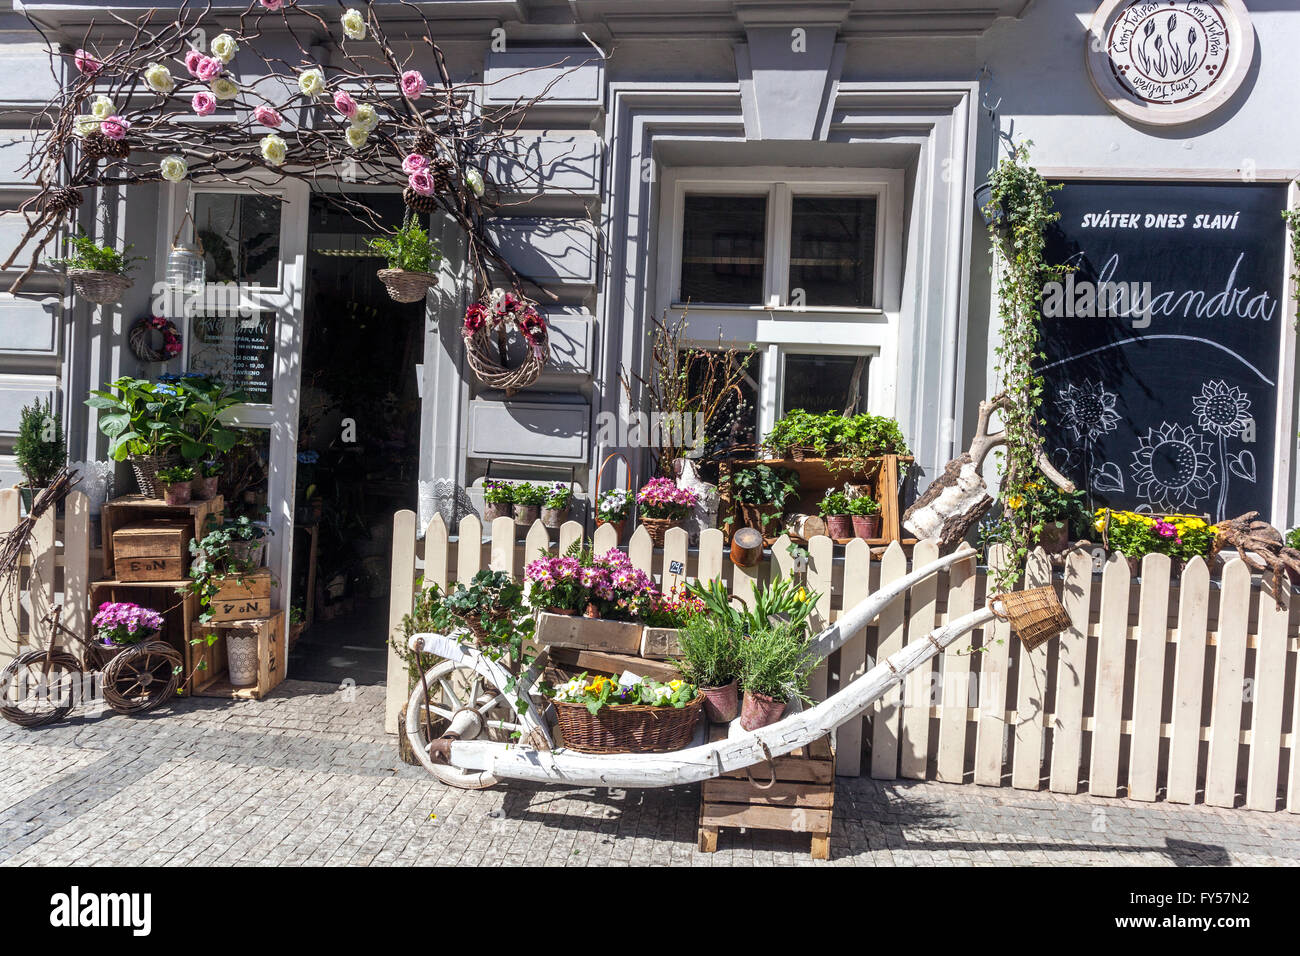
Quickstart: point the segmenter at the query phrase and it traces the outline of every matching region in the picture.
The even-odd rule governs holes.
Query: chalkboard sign
[[[1272,493],[1281,339],[1291,324],[1285,296],[1285,185],[1086,182],[1068,184],[1053,197],[1061,217],[1048,234],[1048,258],[1076,267],[1063,283],[1045,289],[1043,308],[1045,446],[1060,469],[1091,493],[1092,504],[1160,513],[1208,514],[1215,519],[1256,509],[1268,516]]]
[[[218,377],[222,381],[249,394],[251,404],[269,404],[272,400],[276,325],[274,312],[259,312],[249,316],[196,316],[191,319],[189,370]]]

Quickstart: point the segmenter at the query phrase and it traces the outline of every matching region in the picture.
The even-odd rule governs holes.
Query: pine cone
[[[412,148],[412,152],[431,157],[436,153],[438,146],[438,139],[434,134],[427,130],[421,130],[416,136]]]
[[[90,133],[83,138],[83,148],[86,154],[92,159],[111,158],[124,158],[130,153],[130,146],[123,140],[114,140],[106,136],[102,132],[96,131]]]
[[[407,207],[418,213],[425,214],[433,212],[438,206],[435,196],[425,196],[415,191],[412,187],[408,186],[403,190],[403,199]]]
[[[46,193],[43,202],[43,209],[60,215],[78,207],[83,201],[83,197],[79,190],[68,187],[58,187]]]
[[[455,167],[453,163],[445,159],[434,161],[430,167],[430,172],[436,193],[445,193],[450,191],[453,187],[453,174]]]

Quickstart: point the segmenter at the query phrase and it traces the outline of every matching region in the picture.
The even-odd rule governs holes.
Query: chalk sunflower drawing
[[[1091,498],[1092,490],[1123,492],[1123,478],[1117,466],[1109,462],[1103,462],[1094,468],[1093,451],[1095,442],[1104,435],[1116,430],[1121,418],[1115,410],[1118,394],[1106,390],[1101,382],[1085,379],[1081,385],[1068,384],[1058,391],[1057,409],[1061,420],[1077,442],[1083,445],[1084,469],[1089,496],[1089,507],[1093,505]]]
[[[1221,380],[1214,380],[1203,384],[1199,395],[1193,396],[1193,412],[1201,429],[1217,439],[1219,464],[1222,478],[1220,482],[1216,518],[1225,518],[1226,501],[1230,476],[1235,475],[1254,484],[1256,473],[1254,457],[1252,451],[1244,450],[1234,455],[1228,455],[1226,444],[1228,439],[1242,437],[1254,422],[1251,413],[1251,400],[1246,392]]]
[[[1214,459],[1210,456],[1210,444],[1190,427],[1162,421],[1159,426],[1148,429],[1147,434],[1139,437],[1139,449],[1133,453],[1134,462],[1129,466],[1137,485],[1135,494],[1160,510],[1170,512],[1194,509],[1197,502],[1207,499],[1216,480]]]

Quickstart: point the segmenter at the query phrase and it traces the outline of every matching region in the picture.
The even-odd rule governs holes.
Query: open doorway
[[[390,545],[393,513],[417,507],[420,404],[417,371],[424,349],[424,303],[402,304],[391,300],[375,273],[386,264],[367,249],[367,240],[374,234],[322,195],[312,196],[309,215],[295,506],[292,618],[306,625],[291,649],[289,671],[296,679],[369,684],[385,680]],[[405,210],[399,194],[372,194],[367,199],[378,222],[399,223]]]

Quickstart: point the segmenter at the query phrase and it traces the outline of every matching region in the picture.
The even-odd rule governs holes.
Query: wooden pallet
[[[811,855],[813,859],[828,860],[834,796],[834,752],[828,735],[774,761],[775,782],[767,786],[774,771],[765,763],[725,774],[702,783],[698,838],[700,852],[716,852],[720,828],[750,828],[811,834]],[[710,741],[717,741],[726,738],[727,727],[714,725],[710,730]]]

